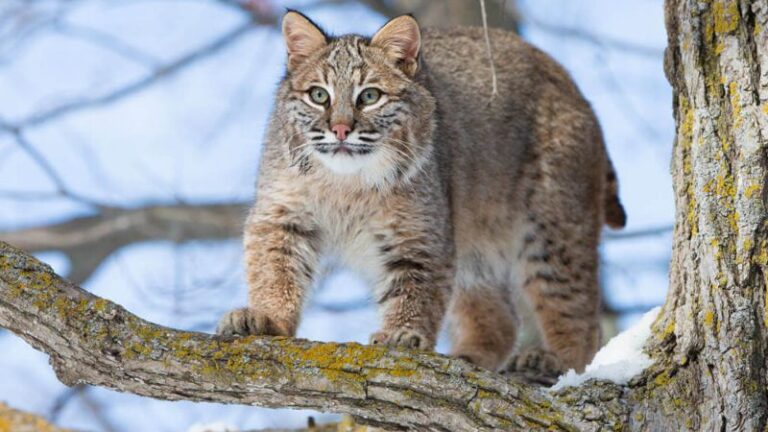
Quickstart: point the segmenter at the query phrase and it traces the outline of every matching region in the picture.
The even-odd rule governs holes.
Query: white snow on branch
[[[591,379],[598,379],[611,381],[621,385],[625,384],[633,377],[639,374],[653,363],[652,359],[643,351],[643,346],[651,334],[651,326],[662,307],[657,307],[644,314],[640,320],[628,329],[612,338],[595,356],[593,360],[585,369],[584,373],[578,375],[572,368],[560,377],[557,382],[551,389],[556,391],[569,386],[577,386]]]

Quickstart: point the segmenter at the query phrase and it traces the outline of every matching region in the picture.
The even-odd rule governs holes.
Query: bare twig
[[[96,422],[99,426],[101,431],[106,432],[115,432],[117,431],[116,427],[112,423],[105,414],[104,409],[101,405],[87,390],[90,387],[85,387],[85,390],[81,392],[77,395],[81,400]]]
[[[164,79],[177,73],[186,67],[201,60],[212,56],[228,46],[246,34],[253,28],[253,24],[250,20],[239,25],[205,45],[188,53],[165,65],[156,69],[149,74],[137,80],[100,96],[88,97],[75,101],[63,104],[32,115],[12,125],[18,129],[36,126],[81,111],[110,104],[143,90]]]
[[[666,225],[622,232],[613,232],[609,231],[605,233],[604,238],[607,240],[615,241],[635,239],[670,234],[672,233],[673,226],[671,225]]]
[[[54,195],[58,195],[89,206],[100,208],[105,208],[110,207],[71,190],[65,183],[62,177],[44,155],[40,152],[29,142],[20,129],[5,126],[0,122],[0,129],[4,129],[12,134],[18,147],[26,154],[44,171],[46,175],[51,181],[56,189]],[[12,195],[12,191],[6,191],[6,196]]]
[[[617,39],[604,35],[593,34],[586,30],[580,28],[568,27],[546,22],[537,18],[527,11],[523,16],[523,23],[545,32],[563,37],[580,41],[595,45],[601,47],[659,60],[663,57],[664,48],[658,48]]]
[[[485,0],[479,0],[481,10],[482,22],[484,31],[484,35],[488,58],[490,66],[491,71],[492,85],[491,100],[496,96],[498,92],[497,85],[497,79],[493,57],[492,50],[488,28],[487,17],[485,5]]]
[[[56,423],[58,420],[61,413],[78,394],[88,389],[88,387],[79,383],[78,385],[67,388],[63,391],[54,399],[53,404],[47,417],[51,422]]]
[[[128,44],[119,38],[111,34],[95,29],[80,25],[76,25],[65,21],[57,21],[52,27],[55,32],[62,35],[83,40],[113,52],[125,58],[146,66],[155,67],[161,64],[159,59],[147,53]]]

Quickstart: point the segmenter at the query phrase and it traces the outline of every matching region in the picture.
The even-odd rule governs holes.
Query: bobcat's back
[[[492,76],[482,28],[461,27],[448,30],[426,30],[423,35],[423,58],[425,83],[437,100],[438,124],[435,141],[450,172],[454,200],[460,206],[454,206],[460,217],[462,208],[474,212],[491,197],[501,207],[514,206],[524,192],[518,188],[510,191],[512,185],[518,185],[522,166],[543,153],[557,155],[560,165],[551,168],[562,172],[571,187],[601,187],[605,190],[604,213],[606,223],[616,228],[625,224],[624,213],[616,195],[615,174],[607,156],[599,126],[591,109],[565,70],[547,55],[512,33],[491,28],[490,37],[497,83],[497,94],[492,95]],[[577,143],[562,140],[555,129],[579,128],[585,139]],[[574,198],[581,199],[582,191],[574,190]]]

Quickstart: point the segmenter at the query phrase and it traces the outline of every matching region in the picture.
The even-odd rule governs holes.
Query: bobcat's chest
[[[376,234],[381,231],[380,222],[382,218],[382,211],[380,203],[372,199],[349,199],[344,201],[326,200],[319,200],[315,212],[317,223],[322,233],[324,254],[359,273],[370,282],[375,284],[380,280],[382,272],[382,264],[379,241]]]

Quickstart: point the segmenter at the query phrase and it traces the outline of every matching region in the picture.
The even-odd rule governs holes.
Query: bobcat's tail
[[[618,181],[615,170],[609,158],[607,161],[607,168],[605,195],[605,205],[604,209],[605,213],[605,223],[610,227],[616,229],[623,228],[626,224],[627,217],[618,195]]]

